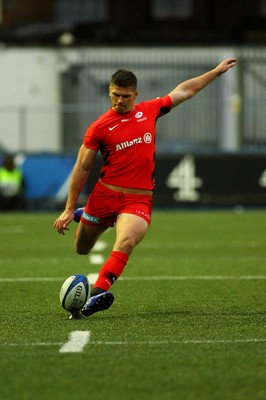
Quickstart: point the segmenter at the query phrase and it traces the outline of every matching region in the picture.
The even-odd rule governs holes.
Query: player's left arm
[[[93,150],[82,145],[80,148],[74,168],[72,174],[68,191],[68,195],[65,207],[65,209],[57,219],[54,223],[53,227],[57,229],[58,233],[64,235],[64,231],[68,230],[68,226],[74,218],[74,212],[76,203],[82,190],[89,175],[96,156],[97,152]]]
[[[190,99],[221,75],[226,72],[231,68],[232,68],[236,65],[237,59],[235,58],[230,58],[223,61],[217,66],[213,69],[201,75],[191,79],[183,82],[180,84],[172,91],[168,94],[172,100],[172,109],[178,105],[184,101]]]

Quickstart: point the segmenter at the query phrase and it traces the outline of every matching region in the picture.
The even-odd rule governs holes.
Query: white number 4
[[[189,201],[193,202],[198,200],[200,196],[196,189],[202,186],[202,180],[198,177],[196,177],[195,168],[195,162],[193,156],[187,155],[181,159],[178,165],[172,170],[167,179],[166,182],[167,187],[176,189],[180,189],[174,193],[174,199],[177,201]]]

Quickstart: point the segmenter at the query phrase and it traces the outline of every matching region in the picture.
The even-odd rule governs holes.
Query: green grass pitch
[[[59,303],[59,290],[64,279],[75,273],[96,273],[100,266],[90,262],[90,256],[77,256],[73,250],[74,222],[64,238],[51,228],[57,213],[1,214],[0,237],[1,336],[0,351],[0,398],[7,400],[89,400],[253,400],[266,398],[265,339],[266,215],[265,211],[248,211],[241,213],[230,211],[190,212],[186,211],[166,212],[155,211],[151,227],[144,241],[135,249],[121,279],[112,288],[116,300],[110,309],[82,320],[70,321]],[[61,353],[60,349],[73,331],[90,331],[89,340],[81,352]],[[107,257],[111,250],[115,231],[111,229],[100,238],[107,247],[94,253]]]

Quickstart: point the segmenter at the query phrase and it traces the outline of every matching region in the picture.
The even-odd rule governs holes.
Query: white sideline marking
[[[89,341],[90,337],[90,331],[72,331],[70,334],[68,342],[67,342],[60,348],[59,352],[64,353],[71,353],[82,352],[85,346]]]
[[[90,263],[93,264],[103,264],[104,262],[104,257],[100,254],[93,254],[89,256]]]
[[[253,276],[247,276],[243,275],[245,276],[152,276],[140,277],[142,276],[136,277],[120,277],[119,280],[262,280],[266,279],[266,276],[261,275]]]
[[[96,281],[98,277],[98,273],[91,273],[93,274],[88,274],[87,277],[90,283],[91,284],[95,284]]]
[[[127,281],[150,280],[210,280],[266,280],[266,275],[257,275],[227,276],[217,276],[212,276],[146,276],[140,277],[142,276],[128,277],[120,277],[119,280]],[[32,277],[27,277],[23,278],[0,278],[0,283],[11,282],[54,282],[58,281],[63,282],[65,278],[63,277],[42,277],[38,278]],[[87,277],[92,284],[98,275],[97,272],[93,274],[88,274]]]
[[[21,346],[28,347],[33,347],[37,346],[41,347],[50,346],[61,346],[65,343],[59,342],[42,342],[24,343],[9,343],[5,342],[7,343],[0,343],[0,346],[5,347],[3,346],[16,347],[23,347]]]
[[[62,282],[67,278],[47,277],[36,277],[38,278],[32,277],[26,277],[24,278],[0,278],[0,282],[54,282],[58,281]]]
[[[195,340],[191,339],[193,340],[180,340],[166,341],[168,340],[162,341],[128,341],[130,342],[124,341],[94,341],[89,344],[92,345],[163,345],[174,344],[178,345],[187,344],[226,344],[249,343],[259,343],[266,342],[266,339],[239,339],[225,340],[221,339],[213,340],[199,340],[195,339]]]
[[[253,343],[265,343],[266,339],[262,338],[238,339],[224,339],[202,340],[198,339],[178,340],[170,340],[158,341],[154,340],[142,341],[95,341],[89,342],[89,337],[88,340],[83,346],[81,352],[88,341],[90,346],[97,345],[168,345],[175,344],[173,345],[194,344],[236,344],[240,343],[244,344]],[[69,342],[65,343],[57,342],[43,342],[21,343],[10,343],[4,342],[0,343],[0,347],[24,347],[34,347],[57,346],[61,346],[60,350]],[[79,332],[86,333],[90,335],[90,331],[74,331]]]
[[[104,250],[107,246],[107,243],[104,241],[98,240],[100,241],[96,242],[92,250],[93,251],[100,251]]]
[[[219,242],[181,242],[175,241],[177,242],[165,242],[163,243],[163,247],[173,249],[177,249],[177,250],[181,248],[190,249],[190,248],[195,249],[205,249],[212,248],[216,247],[216,246],[220,248],[224,246]],[[226,247],[235,248],[255,248],[260,247],[264,244],[263,243],[258,241],[238,242],[233,241],[233,242],[228,243],[227,242]],[[158,242],[142,242],[141,247],[148,249],[159,249],[162,243]]]

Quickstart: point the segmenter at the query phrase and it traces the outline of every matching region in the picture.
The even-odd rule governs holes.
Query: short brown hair
[[[136,88],[137,86],[137,78],[133,72],[126,69],[119,69],[112,75],[111,79],[110,84],[113,84],[119,87],[132,87]]]

